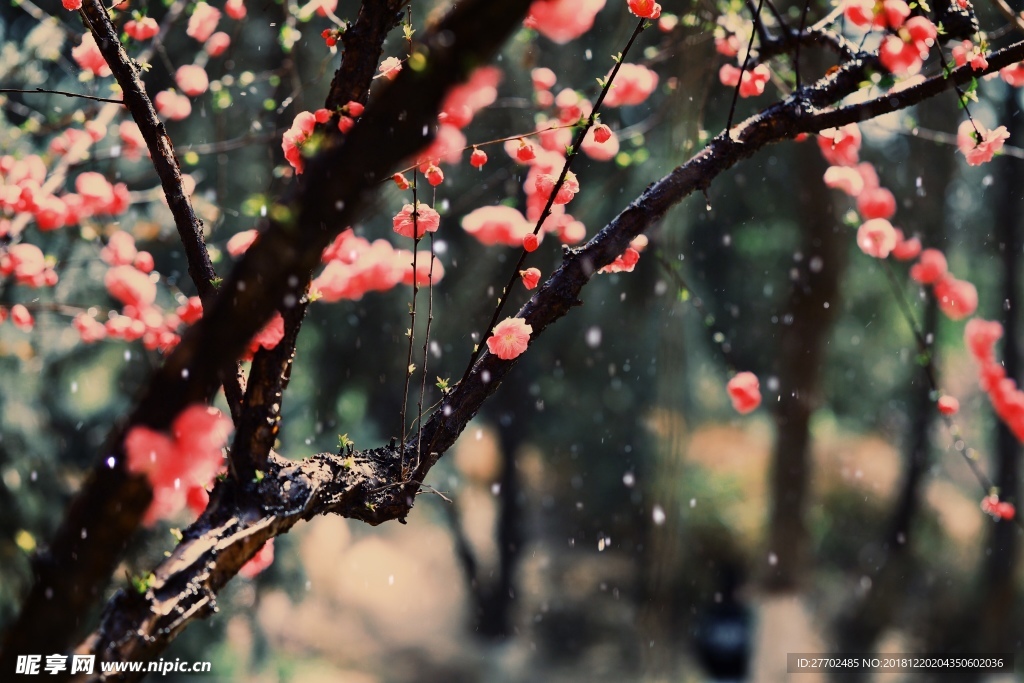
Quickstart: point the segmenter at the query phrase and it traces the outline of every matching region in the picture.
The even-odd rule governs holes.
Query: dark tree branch
[[[217,277],[206,247],[202,222],[196,215],[189,198],[184,191],[181,171],[172,142],[149,97],[142,82],[138,64],[129,57],[101,0],[85,0],[81,10],[85,23],[94,36],[98,47],[124,94],[123,102],[138,125],[149,150],[152,162],[160,181],[187,259],[189,274],[204,304],[208,304],[216,294],[215,281]],[[233,419],[238,419],[238,409],[244,390],[240,372],[236,364],[229,362],[222,368],[221,379]]]
[[[237,429],[232,453],[248,453],[240,477],[252,478],[255,469],[263,470],[279,430],[284,391],[289,381],[297,340],[309,303],[307,295],[286,300],[280,310],[284,322],[285,336],[274,349],[260,349],[254,356],[240,420],[236,420]],[[364,1],[356,20],[341,36],[345,47],[341,64],[335,76],[324,107],[335,110],[352,101],[366,104],[385,38],[401,19],[400,7],[407,0],[390,0],[386,2]]]

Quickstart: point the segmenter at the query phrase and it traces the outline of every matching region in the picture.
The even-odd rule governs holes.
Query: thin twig
[[[612,70],[601,91],[584,126],[578,132],[558,178],[534,227],[532,234],[537,235],[541,230],[545,220],[549,217],[557,194],[564,183],[573,161],[576,157],[587,133],[594,124],[604,101],[625,58],[638,36],[643,32],[647,25],[647,19],[640,19],[622,52],[616,60]],[[469,362],[460,382],[466,379],[484,347],[483,343],[490,335],[496,324],[514,284],[529,253],[524,248],[521,252],[518,260],[511,272],[511,276],[502,291],[495,309],[480,342],[471,354]]]
[[[751,53],[757,31],[751,32],[751,34],[741,67],[737,83],[735,87],[726,126],[726,130],[731,130],[740,89],[742,85],[743,76],[751,59]],[[764,0],[758,0],[758,4],[753,16],[754,26],[760,25],[760,16]]]
[[[800,71],[800,54],[802,42],[802,38],[804,33],[811,0],[805,0],[805,2],[801,16],[801,20],[796,43],[793,63],[795,79],[795,86],[798,90],[801,84]]]
[[[52,90],[40,88],[30,89],[6,88],[0,88],[0,93],[21,93],[34,94],[39,93],[60,95],[73,98],[77,98],[100,102],[127,106],[122,100],[98,97],[84,94],[58,90]]]

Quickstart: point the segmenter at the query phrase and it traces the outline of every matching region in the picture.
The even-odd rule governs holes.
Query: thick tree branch
[[[232,453],[241,478],[251,478],[255,469],[263,470],[278,433],[284,393],[288,383],[298,335],[309,304],[308,296],[304,296],[286,303],[281,310],[285,332],[284,337],[274,349],[260,349],[256,354],[250,370],[249,381],[240,418],[236,423],[237,429]],[[343,57],[325,104],[326,109],[336,110],[352,100],[365,105],[381,54],[384,40],[401,18],[400,8],[407,0],[388,0],[384,2],[369,0],[363,2],[357,19],[342,36],[344,46]]]
[[[189,273],[204,301],[216,294],[213,282],[217,277],[205,246],[202,223],[196,215],[183,187],[180,166],[175,155],[173,145],[146,92],[140,76],[140,70],[127,54],[101,0],[85,0],[81,10],[101,52],[123,92],[124,102],[141,131],[151,155],[154,167],[160,180],[186,254]]]

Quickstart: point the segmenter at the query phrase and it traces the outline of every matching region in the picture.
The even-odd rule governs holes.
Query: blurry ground
[[[229,616],[228,643],[231,657],[243,671],[252,663],[253,681],[376,683],[407,681],[704,681],[684,642],[648,646],[672,648],[672,676],[645,674],[638,623],[640,609],[620,587],[635,586],[643,568],[633,555],[615,549],[571,547],[564,539],[547,537],[543,526],[525,519],[528,542],[516,576],[516,636],[500,644],[483,643],[468,631],[467,588],[450,533],[439,510],[442,500],[421,498],[408,525],[389,524],[375,530],[334,518],[319,518],[295,531],[308,580],[304,596],[296,601],[280,590],[261,591],[252,612]],[[742,429],[727,425],[707,427],[691,435],[689,463],[706,469],[711,479],[733,493],[719,501],[721,517],[744,546],[759,548],[767,502],[765,488],[770,430],[765,423],[747,422]],[[848,594],[825,596],[766,596],[747,585],[742,594],[755,607],[756,645],[753,680],[762,683],[791,680],[814,683],[824,680],[814,675],[786,676],[786,652],[828,653],[824,619],[853,595],[856,585],[836,588]],[[899,453],[879,438],[850,437],[825,424],[816,429],[814,492],[816,500],[839,488],[886,502],[899,483]],[[485,483],[497,470],[497,441],[483,429],[471,441],[472,456],[456,452],[454,460],[466,484],[458,495],[467,536],[476,548],[485,571],[494,558],[495,498]],[[976,505],[947,480],[932,477],[925,496],[948,534],[958,540],[966,563],[979,541],[982,520]],[[545,476],[542,454],[526,451],[520,460],[528,502]],[[886,633],[881,652],[907,651],[899,633]],[[253,652],[262,644],[273,655],[256,665]],[[873,679],[888,682],[912,677],[889,676]]]

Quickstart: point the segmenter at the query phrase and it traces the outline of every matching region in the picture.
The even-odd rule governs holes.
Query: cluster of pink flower
[[[739,96],[745,98],[762,95],[766,85],[771,76],[770,70],[766,64],[759,64],[743,69],[728,62],[719,69],[719,79],[723,86],[734,88],[739,84]],[[719,18],[715,31],[715,48],[718,53],[730,58],[736,58],[741,66],[746,56],[740,57],[740,49],[745,46],[745,40],[749,30],[748,22],[743,21],[738,14],[730,13]]]
[[[126,436],[124,443],[128,472],[146,477],[153,491],[153,498],[143,522],[149,526],[161,519],[168,519],[187,507],[197,514],[204,510],[208,502],[207,488],[224,468],[223,450],[233,427],[230,419],[214,408],[201,405],[194,405],[187,408],[174,419],[170,435],[141,426],[133,427]]]
[[[324,269],[312,284],[313,291],[325,301],[358,300],[366,293],[374,291],[387,291],[400,284],[413,285],[413,252],[394,248],[387,240],[379,239],[372,242],[358,236],[350,229],[341,233],[323,254]],[[438,282],[444,277],[443,265],[427,251],[420,251],[416,256],[416,283],[420,286]],[[436,231],[439,219],[438,213],[420,203],[417,213],[416,226],[421,236],[428,231]],[[412,205],[407,205],[395,218],[396,232],[412,236]]]
[[[908,261],[920,257],[910,271],[910,276],[920,284],[931,286],[941,309],[951,319],[958,320],[973,314],[978,304],[977,290],[972,283],[956,278],[949,273],[944,255],[936,249],[922,249],[918,237],[908,238],[889,222],[897,210],[895,198],[888,189],[881,187],[876,170],[869,162],[859,163],[859,151],[862,138],[856,123],[839,128],[824,130],[818,138],[819,146],[823,155],[833,165],[825,172],[824,181],[827,186],[843,191],[856,199],[858,211],[863,221],[857,233],[857,243],[863,252],[871,256],[884,259],[891,255],[898,260]]]
[[[75,192],[57,195],[44,190],[47,172],[45,162],[37,155],[29,155],[19,159],[9,156],[0,157],[0,211],[31,214],[40,230],[47,231],[78,224],[81,219],[94,216],[120,215],[126,212],[131,202],[129,191],[124,183],[111,184],[102,174],[95,172],[80,173],[75,180]],[[63,146],[77,137],[66,133],[57,138],[56,149],[70,149]],[[90,141],[96,138],[90,135],[85,137]],[[75,149],[84,151],[77,143]]]
[[[118,231],[111,235],[106,246],[101,251],[101,257],[109,268],[103,280],[108,293],[122,304],[122,313],[111,313],[105,324],[98,321],[91,312],[82,312],[75,317],[73,324],[84,343],[98,342],[108,337],[128,341],[142,339],[146,348],[165,352],[176,346],[180,339],[178,332],[184,321],[178,312],[168,314],[155,304],[158,289],[150,274],[154,267],[153,258],[148,252],[137,250],[133,236],[126,232]]]
[[[41,249],[34,245],[26,243],[19,243],[11,246],[5,251],[0,253],[0,276],[7,277],[13,277],[18,284],[33,287],[51,286],[55,285],[58,279],[57,274],[48,263]]]
[[[195,515],[202,514],[209,502],[208,489],[219,475],[225,473],[224,450],[233,428],[231,420],[215,408],[197,404],[186,408],[173,421],[169,434],[141,426],[131,428],[125,438],[124,445],[127,469],[132,474],[144,476],[152,489],[153,498],[142,522],[149,527],[161,520],[171,520],[187,508]],[[269,540],[239,572],[243,577],[252,578],[270,565],[274,557],[273,540]]]
[[[938,33],[934,24],[925,16],[911,16],[911,7],[903,0],[844,0],[842,6],[845,18],[853,25],[867,30],[880,29],[889,31],[882,41],[879,51],[879,60],[894,75],[912,75],[919,72],[926,56]]]
[[[296,115],[290,128],[282,135],[282,148],[285,158],[298,175],[304,172],[303,147],[313,134],[316,125],[328,123],[334,115],[329,109],[321,108],[314,112],[302,111]],[[360,102],[350,101],[338,113],[338,129],[343,133],[347,134],[355,124],[355,119],[362,115],[364,107]]]
[[[17,328],[25,332],[31,331],[34,326],[34,319],[27,307],[22,304],[15,304],[10,309],[0,306],[0,324],[4,323],[9,318],[13,325]]]
[[[1006,377],[1005,370],[995,357],[995,344],[1003,335],[1002,325],[997,322],[974,318],[967,323],[964,334],[965,345],[980,367],[980,386],[988,395],[998,417],[1002,420],[1018,439],[1024,442],[1024,393],[1017,386],[1013,379]]]

